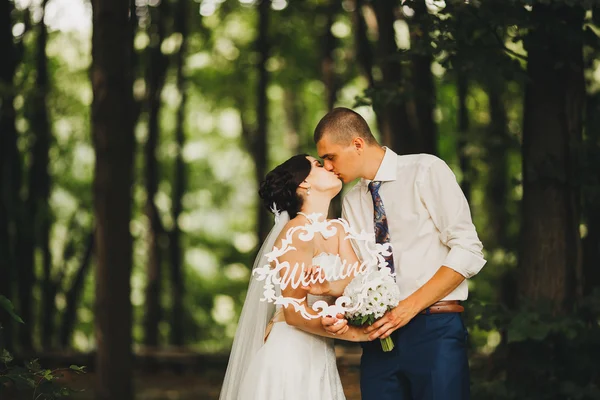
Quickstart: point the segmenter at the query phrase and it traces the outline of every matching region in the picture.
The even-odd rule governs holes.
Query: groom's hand
[[[337,314],[337,317],[325,317],[321,318],[321,323],[325,331],[333,335],[340,335],[346,333],[349,329],[347,321],[342,314]]]
[[[365,329],[365,333],[369,334],[369,340],[374,340],[378,338],[383,339],[387,338],[396,330],[404,326],[420,312],[409,307],[401,301],[395,308],[387,312],[385,315],[370,326]]]

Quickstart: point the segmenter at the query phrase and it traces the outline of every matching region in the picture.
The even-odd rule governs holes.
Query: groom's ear
[[[366,146],[366,144],[363,138],[359,137],[355,137],[352,142],[352,146],[357,150],[360,151],[360,150],[364,150]]]

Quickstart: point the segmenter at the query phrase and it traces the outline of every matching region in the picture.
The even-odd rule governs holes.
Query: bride
[[[264,285],[252,277],[235,336],[227,370],[220,395],[220,400],[345,400],[336,362],[333,343],[333,338],[351,341],[368,341],[367,335],[357,327],[346,326],[334,336],[324,330],[319,319],[306,319],[291,307],[283,307],[260,301]],[[341,191],[342,183],[335,174],[324,169],[318,160],[308,155],[296,155],[272,170],[261,184],[259,194],[266,206],[270,208],[274,205],[282,212],[261,248],[254,265],[254,269],[266,263],[265,254],[271,252],[274,246],[280,247],[289,229],[317,222],[314,215],[320,215],[319,220],[326,218],[331,200]],[[279,257],[280,262],[288,262],[292,266],[296,264],[318,266],[327,274],[340,260],[345,260],[350,264],[356,262],[357,258],[349,241],[343,239],[343,230],[338,228],[336,233],[331,235],[316,234],[311,241],[301,241],[295,233],[290,244],[298,250],[289,252]],[[284,297],[305,298],[303,305],[307,311],[316,314],[310,307],[315,301],[323,300],[332,305],[352,276],[342,281],[327,283],[310,291],[319,295],[311,295],[304,286],[282,288],[281,293]]]

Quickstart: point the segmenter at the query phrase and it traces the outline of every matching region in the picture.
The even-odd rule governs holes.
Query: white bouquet
[[[344,291],[343,296],[349,297],[351,301],[351,311],[344,314],[350,325],[361,326],[366,324],[371,325],[378,319],[384,316],[387,311],[396,307],[400,300],[400,294],[399,289],[388,267],[384,267],[355,277],[347,286]],[[388,352],[394,348],[394,344],[391,338],[388,337],[384,339],[380,339],[383,351]]]

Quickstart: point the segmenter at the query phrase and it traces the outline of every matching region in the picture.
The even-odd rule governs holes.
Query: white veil
[[[257,280],[251,275],[249,286],[235,335],[226,372],[220,394],[219,400],[236,400],[238,396],[238,391],[251,360],[264,343],[265,330],[275,311],[275,304],[260,300],[264,292],[263,283]],[[252,271],[268,262],[264,255],[272,251],[277,238],[290,219],[286,210],[275,216],[275,224],[263,243],[255,260]]]

